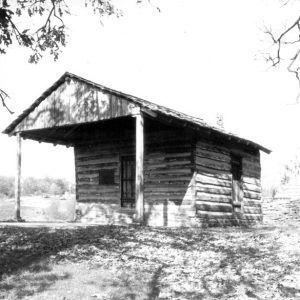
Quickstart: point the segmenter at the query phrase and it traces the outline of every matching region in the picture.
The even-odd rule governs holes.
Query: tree
[[[5,54],[10,46],[14,44],[30,49],[31,53],[29,57],[29,63],[38,63],[45,52],[49,52],[56,61],[63,48],[66,44],[66,26],[64,22],[64,17],[71,12],[72,1],[70,0],[68,5],[67,0],[18,0],[14,1],[0,0],[0,54]],[[92,8],[93,12],[101,17],[105,15],[114,15],[118,17],[122,15],[122,11],[114,5],[113,0],[85,0],[85,6]],[[0,100],[3,106],[11,113],[5,102],[8,97],[6,92],[0,89]],[[33,17],[39,25],[35,26],[30,21]],[[141,3],[143,0],[136,0],[136,3]],[[151,5],[151,0],[144,0],[148,1]]]
[[[297,153],[297,155],[286,164],[285,163],[284,169],[284,173],[281,182],[282,185],[285,185],[289,183],[292,179],[296,179],[299,178],[300,172],[300,157]]]
[[[271,48],[264,54],[264,58],[271,67],[284,66],[288,69],[287,70],[293,74],[297,80],[300,87],[300,13],[298,13],[294,19],[288,20],[288,25],[282,27],[278,30],[274,30],[274,28],[269,28],[265,27],[264,31],[267,36],[271,42]],[[280,0],[280,1],[284,7],[289,6],[293,9],[295,4],[299,4],[300,2],[299,0]],[[297,97],[298,102],[300,98],[300,92]]]

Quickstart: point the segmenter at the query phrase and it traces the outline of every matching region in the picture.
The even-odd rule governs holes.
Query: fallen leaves
[[[2,275],[25,271],[35,262],[42,259],[47,261],[49,265],[64,264],[67,270],[69,264],[77,264],[95,272],[106,269],[115,274],[115,281],[109,284],[118,288],[128,289],[139,299],[144,299],[142,296],[137,296],[137,290],[148,290],[148,295],[145,299],[219,299],[284,299],[298,299],[300,290],[300,267],[299,244],[300,238],[298,229],[247,229],[235,228],[213,229],[171,229],[140,227],[95,226],[86,228],[76,227],[67,229],[29,228],[16,228],[12,226],[0,229],[0,268]]]

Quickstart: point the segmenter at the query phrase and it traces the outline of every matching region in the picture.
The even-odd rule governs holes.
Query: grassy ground
[[[75,207],[75,195],[71,195],[67,197],[57,197],[53,196],[46,198],[39,196],[23,196],[21,199],[21,217],[27,221],[41,221],[45,222],[54,221],[72,221],[74,217]],[[5,221],[10,220],[14,218],[15,199],[0,199],[0,221]]]
[[[249,229],[231,228],[209,229],[170,229],[139,227],[122,227],[104,226],[64,228],[37,228],[9,226],[0,228],[0,299],[116,299],[274,299],[300,299],[300,227],[278,228],[274,227]]]

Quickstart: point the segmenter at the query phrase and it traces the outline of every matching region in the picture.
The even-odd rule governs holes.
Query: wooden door
[[[232,181],[232,197],[233,211],[238,213],[242,213],[243,190],[242,185],[242,162],[241,157],[236,156],[232,155],[231,160]]]
[[[121,206],[124,207],[134,207],[135,205],[135,160],[134,156],[125,156],[127,157],[122,157],[121,162]]]

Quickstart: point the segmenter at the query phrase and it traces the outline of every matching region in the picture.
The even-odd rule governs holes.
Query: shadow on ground
[[[275,295],[279,299],[299,299],[300,287],[295,274],[299,274],[300,256],[299,252],[300,238],[297,229],[259,228],[253,229],[228,228],[216,229],[171,229],[140,227],[97,226],[89,227],[76,227],[68,229],[34,228],[22,228],[12,226],[0,228],[0,275],[3,279],[0,283],[0,290],[9,292],[11,289],[20,298],[47,290],[57,281],[72,278],[68,270],[58,273],[51,268],[56,264],[71,262],[87,266],[93,276],[97,277],[97,270],[102,269],[110,270],[111,276],[101,282],[101,290],[109,293],[104,299],[221,299],[274,299]],[[14,282],[10,283],[7,279],[9,275],[14,276]],[[28,281],[33,288],[27,289]],[[100,284],[95,280],[92,284]]]

